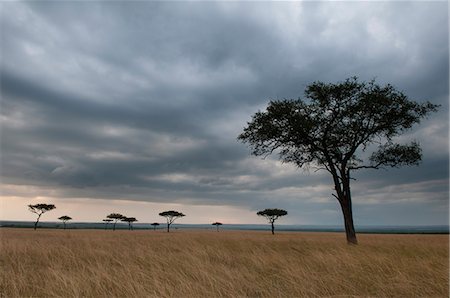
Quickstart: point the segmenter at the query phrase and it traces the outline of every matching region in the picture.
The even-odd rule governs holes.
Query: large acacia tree
[[[295,164],[299,167],[313,166],[328,171],[331,175],[335,190],[334,196],[338,201],[343,212],[346,235],[348,243],[358,244],[353,222],[351,190],[350,185],[353,171],[361,169],[378,169],[384,167],[398,167],[406,165],[417,165],[421,160],[421,150],[419,144],[415,141],[408,144],[399,144],[394,142],[395,137],[399,136],[432,112],[436,111],[438,107],[429,102],[419,103],[408,99],[406,95],[391,85],[380,86],[375,81],[359,82],[357,78],[351,78],[333,85],[317,81],[306,87],[304,98],[270,101],[266,110],[257,112],[239,136],[239,140],[250,145],[254,156],[267,156],[277,151],[281,161]],[[363,151],[374,149],[373,153],[363,160]]]

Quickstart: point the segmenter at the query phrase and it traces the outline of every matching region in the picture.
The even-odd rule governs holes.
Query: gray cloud
[[[399,223],[412,223],[420,209],[425,210],[424,218],[433,219],[433,208],[448,206],[448,17],[446,3],[396,2],[392,3],[354,2],[235,3],[87,2],[13,2],[2,4],[1,64],[2,182],[6,185],[35,185],[45,194],[65,198],[78,197],[120,199],[217,205],[226,204],[258,209],[268,205],[284,207],[314,223],[328,222],[340,216],[326,211],[337,209],[331,197],[331,182],[326,173],[305,173],[290,166],[277,164],[275,156],[264,161],[249,156],[249,151],[235,139],[253,113],[263,108],[269,99],[300,97],[307,84],[317,80],[336,82],[355,75],[366,81],[375,78],[381,83],[391,83],[415,100],[429,100],[442,106],[440,112],[406,135],[405,139],[418,139],[424,148],[424,162],[420,167],[378,172],[360,172],[354,185],[356,205],[364,201],[380,203],[379,212],[390,202],[379,197],[391,195],[391,204],[417,206],[410,216],[404,213]],[[393,197],[388,186],[408,183],[422,186],[409,192],[399,188]],[[361,203],[360,222],[374,223],[370,208]],[[442,180],[447,182],[436,187],[426,187],[422,185]],[[447,221],[448,215],[441,213],[438,222]],[[417,202],[406,202],[409,195],[417,198]],[[15,195],[13,190],[6,190],[3,195]],[[425,197],[435,198],[424,206]]]

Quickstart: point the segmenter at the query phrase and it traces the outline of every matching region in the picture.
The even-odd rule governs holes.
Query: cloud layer
[[[415,100],[429,100],[442,106],[438,113],[407,134],[404,139],[418,139],[424,149],[424,162],[420,167],[382,172],[361,172],[354,184],[355,205],[360,204],[359,223],[396,223],[391,219],[374,215],[406,205],[413,210],[397,217],[398,223],[412,223],[422,211],[425,223],[440,223],[448,221],[448,98],[449,64],[447,3],[405,2],[386,3],[296,2],[292,3],[178,2],[65,2],[6,2],[2,4],[1,33],[1,171],[4,196],[29,197],[44,196],[64,199],[79,198],[140,201],[205,205],[227,205],[255,210],[272,206],[288,209],[312,223],[329,223],[340,219],[339,214],[329,215],[338,207],[331,197],[331,180],[326,173],[307,173],[276,161],[276,156],[263,160],[249,156],[249,150],[235,140],[253,113],[264,108],[269,99],[301,97],[306,86],[314,81],[336,82],[355,75],[364,80],[376,78],[379,83],[391,83]],[[32,194],[26,191],[31,186],[34,190]]]

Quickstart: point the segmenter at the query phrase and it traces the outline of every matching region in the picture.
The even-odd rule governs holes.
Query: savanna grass
[[[359,246],[348,246],[342,233],[282,233],[235,231],[199,231],[177,230],[167,234],[161,230],[153,231],[55,230],[1,229],[0,270],[1,277],[0,290],[2,297],[310,297],[333,296],[416,297],[449,297],[449,248],[448,235],[359,235]]]

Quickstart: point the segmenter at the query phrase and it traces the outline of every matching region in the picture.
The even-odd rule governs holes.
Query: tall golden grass
[[[230,231],[191,231],[179,230],[169,233],[161,231],[44,230],[18,229],[1,229],[0,269],[1,279],[0,289],[2,297],[263,297],[371,296],[400,297],[449,297],[449,248],[448,235],[359,235],[360,245],[348,246],[342,233],[279,233],[273,236],[270,232]]]

